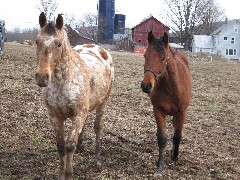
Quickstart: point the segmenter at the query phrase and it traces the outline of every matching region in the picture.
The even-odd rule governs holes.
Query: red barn
[[[141,23],[132,28],[132,37],[133,41],[137,43],[139,45],[143,46],[147,46],[148,44],[147,38],[148,34],[149,31],[153,31],[154,36],[160,38],[158,37],[162,37],[164,33],[165,32],[169,34],[169,27],[166,26],[154,17],[152,16],[148,18],[143,20]]]

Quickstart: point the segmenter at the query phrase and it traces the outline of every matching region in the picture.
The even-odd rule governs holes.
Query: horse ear
[[[60,30],[61,30],[61,29],[63,26],[63,18],[59,13],[58,16],[56,20],[56,28]]]
[[[148,34],[148,42],[149,44],[152,43],[155,38],[151,30]]]
[[[39,16],[39,23],[41,28],[45,26],[47,23],[47,19],[43,11]]]
[[[165,31],[164,34],[162,38],[162,41],[166,47],[168,44],[168,35]]]

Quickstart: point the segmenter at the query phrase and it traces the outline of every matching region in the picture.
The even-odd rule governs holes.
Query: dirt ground
[[[203,61],[199,58],[190,62],[193,79],[193,94],[191,104],[183,132],[183,139],[181,144],[179,161],[175,164],[170,160],[171,141],[173,130],[170,118],[167,119],[167,130],[168,142],[165,151],[165,170],[161,179],[239,179],[240,175],[240,90],[240,63],[223,61],[220,62],[213,58],[213,62]],[[101,172],[97,172],[93,166],[94,156],[94,138],[93,123],[94,113],[89,117],[85,133],[85,151],[81,154],[74,154],[74,179],[158,179],[153,176],[158,152],[156,140],[156,127],[149,98],[140,90],[140,85],[143,75],[143,56],[138,54],[118,52],[112,52],[115,68],[115,80],[109,103],[105,115],[102,145],[102,153],[101,160],[103,165]],[[54,133],[46,114],[46,110],[42,100],[40,88],[35,84],[34,75],[36,65],[35,46],[6,43],[4,54],[0,58],[0,180],[6,180],[33,179],[38,180],[57,179],[59,163]]]

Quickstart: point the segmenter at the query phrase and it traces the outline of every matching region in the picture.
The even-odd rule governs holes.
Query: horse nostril
[[[141,85],[142,91],[146,93],[149,93],[152,88],[152,86],[151,82],[147,85],[145,85],[142,81]]]
[[[50,75],[46,74],[45,79],[45,81],[48,81],[49,80],[49,76]]]
[[[42,75],[38,73],[36,73],[35,76],[36,81],[39,86],[42,87],[46,87],[48,85],[49,81],[50,78],[48,74]]]
[[[152,87],[152,83],[150,82],[148,86],[148,90],[150,91]]]

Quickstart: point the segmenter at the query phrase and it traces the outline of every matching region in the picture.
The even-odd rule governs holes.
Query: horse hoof
[[[153,176],[155,177],[159,177],[163,176],[163,174],[162,170],[157,170],[154,174]]]
[[[101,169],[102,165],[100,161],[96,161],[95,163],[95,167],[97,172],[101,172],[102,168]]]
[[[76,153],[82,153],[84,150],[84,145],[78,145],[76,151]]]
[[[171,158],[173,162],[174,161],[178,161],[178,157],[171,156],[173,157]]]

